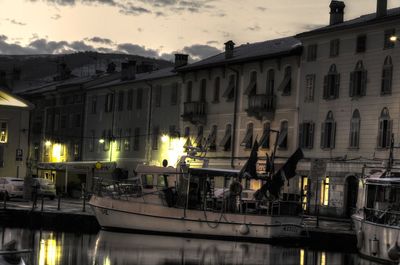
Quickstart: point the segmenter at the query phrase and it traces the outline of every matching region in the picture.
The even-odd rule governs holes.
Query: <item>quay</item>
[[[11,226],[35,229],[45,229],[69,232],[92,233],[96,233],[101,229],[90,207],[80,199],[64,198],[52,200],[45,198],[42,205],[42,199],[38,200],[36,208],[32,207],[33,202],[26,200],[14,200],[0,203],[0,225],[5,226]],[[300,242],[285,242],[292,245],[303,244],[317,249],[328,248],[332,250],[337,250],[356,251],[356,237],[355,233],[352,229],[352,224],[350,219],[346,219],[323,217],[319,217],[308,215],[304,215],[304,222],[306,226],[305,232],[305,238]],[[345,242],[337,245],[336,242]]]

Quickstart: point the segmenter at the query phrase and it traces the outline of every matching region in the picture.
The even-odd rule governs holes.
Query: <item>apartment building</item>
[[[330,22],[328,26],[298,34],[304,48],[300,66],[299,121],[299,145],[303,150],[308,161],[300,163],[299,167],[302,178],[302,193],[307,195],[304,199],[311,212],[319,211],[319,214],[349,216],[355,204],[357,196],[357,177],[361,176],[364,166],[379,166],[387,162],[392,133],[394,137],[394,144],[398,145],[400,140],[399,129],[399,93],[400,89],[399,68],[396,64],[400,60],[399,43],[391,41],[391,37],[399,36],[400,8],[387,10],[387,0],[377,0],[377,12],[344,22],[345,3],[333,0],[330,4]],[[395,158],[400,153],[395,150]]]
[[[265,163],[266,153],[271,154],[275,148],[277,132],[281,133],[280,141],[276,147],[276,164],[282,164],[297,148],[298,101],[298,88],[299,62],[302,49],[301,43],[293,37],[279,39],[250,44],[246,44],[236,47],[232,40],[225,43],[225,52],[178,69],[183,79],[183,110],[182,114],[183,128],[182,134],[186,137],[190,137],[186,144],[196,147],[210,159],[209,166],[224,168],[235,168],[240,169],[248,159],[253,144],[256,139],[260,142],[258,171],[265,174]],[[290,185],[294,188],[298,185]]]

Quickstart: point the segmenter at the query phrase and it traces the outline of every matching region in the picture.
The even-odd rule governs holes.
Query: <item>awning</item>
[[[49,162],[41,162],[37,164],[37,168],[45,170],[54,170],[65,171],[68,166],[68,171],[75,171],[86,172],[95,168],[96,164],[99,163],[101,164],[101,168],[96,170],[103,171],[111,171],[115,169],[116,167],[116,162],[104,161],[80,161],[82,162],[76,161],[78,162],[59,162],[55,163]]]

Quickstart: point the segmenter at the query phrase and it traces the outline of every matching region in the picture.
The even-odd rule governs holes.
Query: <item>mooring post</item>
[[[6,206],[7,196],[6,192],[1,193],[3,194],[3,208],[6,209]]]
[[[58,195],[58,203],[57,210],[60,211],[61,195],[59,193]]]
[[[83,205],[82,212],[85,212],[86,203],[85,201],[86,197],[85,194],[86,196],[85,192],[86,194],[85,189],[85,183],[82,183],[81,186],[81,192],[83,201]]]
[[[44,203],[44,197],[42,194],[41,199],[41,210],[43,213]]]

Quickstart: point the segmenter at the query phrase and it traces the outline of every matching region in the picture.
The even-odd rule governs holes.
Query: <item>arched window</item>
[[[379,120],[378,142],[378,148],[388,148],[390,147],[391,139],[392,132],[393,122],[390,118],[389,112],[387,108],[384,108],[381,112],[381,114]]]
[[[270,69],[267,74],[267,79],[266,94],[269,95],[273,95],[274,93],[275,73],[273,69]]]
[[[216,77],[214,81],[214,87],[213,102],[217,103],[218,101],[219,103],[220,89],[220,77]]]
[[[241,143],[242,146],[245,146],[246,149],[250,149],[252,148],[253,140],[253,123],[249,123],[247,126],[246,134],[245,135],[242,142]]]
[[[281,121],[280,127],[280,131],[278,141],[278,147],[281,149],[286,149],[288,146],[288,121]]]
[[[250,75],[250,78],[249,83],[244,93],[246,95],[251,95],[256,94],[257,90],[257,73],[256,71],[252,71]]]
[[[335,121],[333,117],[333,112],[329,111],[324,122],[321,125],[321,148],[326,149],[331,149],[335,148],[335,139],[336,125]]]
[[[201,82],[200,93],[199,97],[199,101],[204,102],[206,101],[206,93],[207,85],[207,81],[206,79],[202,79]]]
[[[195,142],[196,146],[202,148],[203,146],[203,133],[204,129],[203,126],[199,126],[197,132],[197,136]]]
[[[263,128],[263,134],[260,140],[260,144],[261,148],[269,149],[270,147],[270,137],[271,123],[269,122],[265,122]]]
[[[358,109],[354,110],[350,123],[350,136],[349,147],[352,148],[359,148],[360,132],[360,123],[361,119],[360,118],[360,114],[358,110],[356,110]]]
[[[283,91],[282,92],[282,96],[289,96],[291,93],[291,84],[292,84],[291,80],[292,74],[292,70],[290,66],[285,67],[284,76],[282,83],[280,85],[279,90]]]
[[[216,143],[217,139],[217,125],[213,125],[210,131],[210,133],[207,139],[207,142],[209,146],[209,151],[216,151],[217,147]]]
[[[381,89],[381,95],[390,94],[391,94],[392,86],[392,79],[393,69],[392,60],[390,56],[387,56],[385,59],[382,72]]]
[[[367,73],[367,72],[364,68],[362,60],[361,60],[359,61],[358,61],[355,68],[353,72],[350,73],[350,92],[349,90],[350,97],[358,97],[365,96],[366,94]]]
[[[231,150],[231,146],[232,130],[232,125],[227,123],[224,136],[220,143],[220,146],[223,147],[224,151],[229,151]]]
[[[324,83],[323,98],[326,99],[334,99],[338,98],[339,94],[340,82],[340,75],[337,71],[336,65],[332,64],[329,69],[329,70],[328,74],[324,77]]]
[[[186,102],[191,102],[192,100],[192,81],[190,81],[187,83],[186,90]]]

